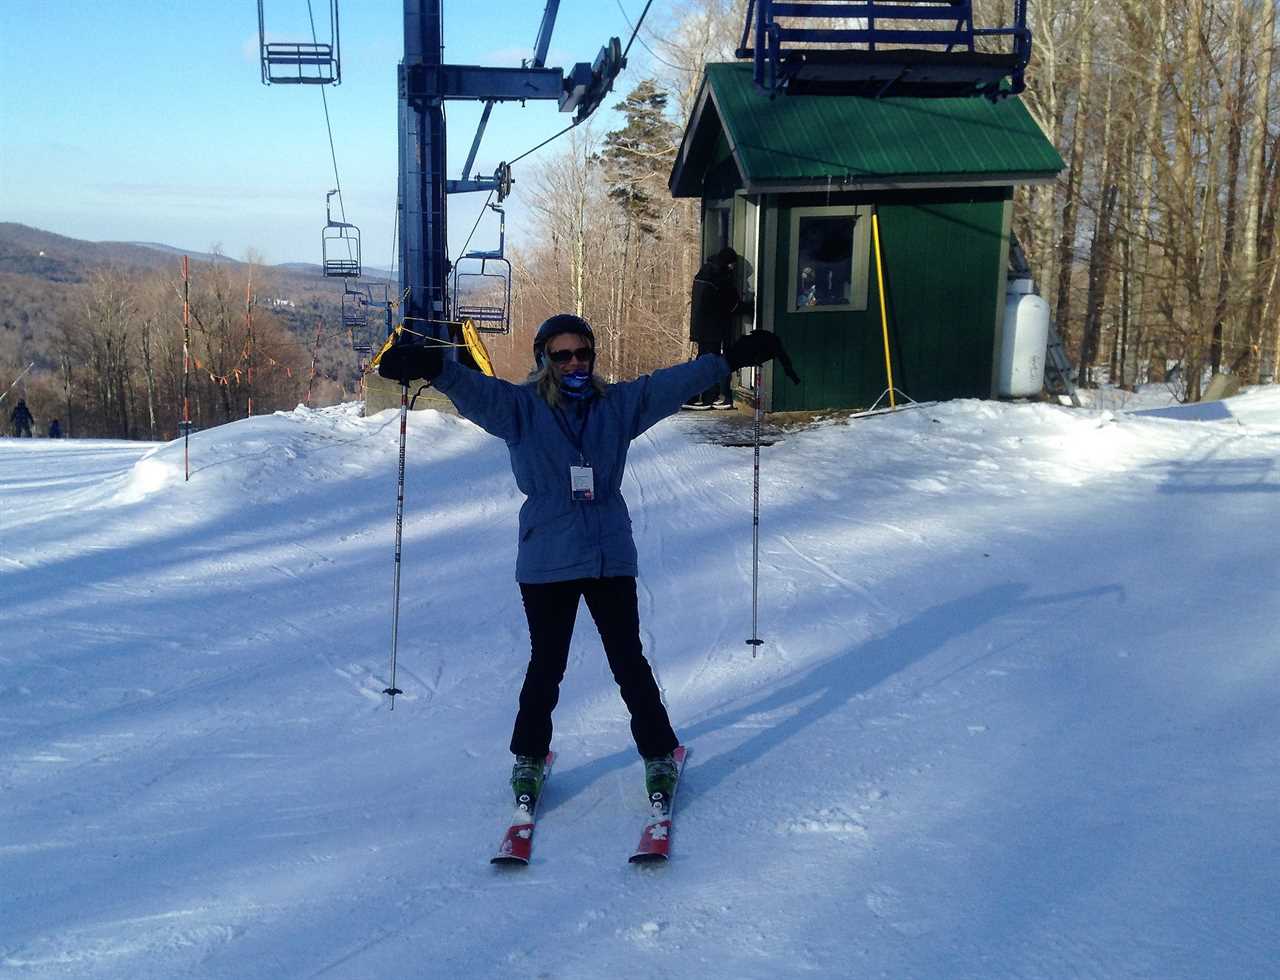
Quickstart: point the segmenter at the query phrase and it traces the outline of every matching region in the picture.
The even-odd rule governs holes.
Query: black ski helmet
[[[547,318],[538,328],[533,345],[534,364],[540,368],[543,363],[543,352],[548,341],[556,335],[568,333],[576,334],[586,338],[590,343],[593,351],[595,346],[594,333],[585,319],[574,314],[560,313]]]

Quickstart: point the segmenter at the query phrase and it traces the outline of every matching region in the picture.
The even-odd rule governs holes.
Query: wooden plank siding
[[[1001,266],[1004,202],[1012,195],[1007,187],[991,189],[877,197],[883,251],[891,352],[895,387],[917,401],[990,396],[995,323],[1003,300]],[[778,257],[773,274],[773,326],[792,355],[803,384],[793,386],[776,367],[771,378],[771,411],[813,410],[828,407],[868,407],[887,389],[878,290],[872,261],[869,303],[864,311],[788,313],[788,263],[781,258],[792,254],[790,208],[818,204],[868,203],[867,195],[802,196],[781,198],[776,224]]]

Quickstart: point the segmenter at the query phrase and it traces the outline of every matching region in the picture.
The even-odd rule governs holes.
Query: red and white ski
[[[538,802],[542,793],[531,799],[523,799],[518,802],[513,820],[506,832],[497,852],[491,859],[491,863],[505,865],[527,865],[531,857],[533,836]],[[542,785],[544,791],[555,757],[555,752],[549,752],[544,761]]]
[[[638,847],[628,860],[633,863],[654,863],[668,860],[670,853],[670,841],[673,824],[673,810],[676,791],[688,752],[687,746],[678,746],[672,754],[677,766],[677,782],[669,797],[661,798],[651,801],[651,811],[645,822]]]

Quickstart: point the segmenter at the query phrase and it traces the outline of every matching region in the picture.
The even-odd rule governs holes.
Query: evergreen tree
[[[654,236],[660,227],[659,202],[667,200],[666,181],[677,149],[678,129],[666,116],[668,97],[653,79],[644,79],[615,107],[625,115],[626,123],[622,128],[606,134],[601,160],[610,198],[622,209],[629,224],[646,236]]]

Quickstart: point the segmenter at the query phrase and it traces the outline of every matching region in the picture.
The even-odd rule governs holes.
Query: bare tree
[[[131,337],[134,331],[137,315],[135,285],[129,276],[115,268],[92,274],[82,311],[73,333],[65,337],[67,351],[76,352],[82,370],[80,374],[94,409],[96,434],[126,439],[131,436],[129,406]]]

